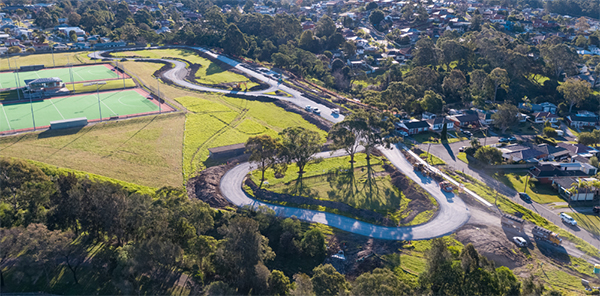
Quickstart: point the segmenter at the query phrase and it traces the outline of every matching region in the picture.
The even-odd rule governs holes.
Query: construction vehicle
[[[503,227],[512,228],[514,228],[520,232],[524,232],[524,220],[520,218],[511,215],[505,214],[503,212],[501,219],[501,223]]]
[[[561,244],[562,240],[559,236],[558,234],[544,228],[537,226],[535,226],[532,231],[532,233],[535,239],[544,240],[549,242],[557,246]]]
[[[448,181],[443,181],[439,183],[440,188],[444,191],[449,193],[454,191],[454,186]]]

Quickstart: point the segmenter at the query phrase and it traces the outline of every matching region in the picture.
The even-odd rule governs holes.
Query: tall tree
[[[360,142],[365,131],[367,131],[367,123],[362,116],[357,116],[355,112],[345,118],[344,121],[335,124],[329,132],[329,137],[333,142],[333,148],[338,149],[344,149],[350,157],[350,163],[353,168],[354,157],[360,146]]]
[[[565,44],[561,43],[555,45],[551,44],[543,45],[540,51],[542,56],[546,62],[547,65],[550,66],[556,79],[559,79],[563,72],[569,74],[574,73],[576,69],[576,65],[578,58],[578,54]]]
[[[497,101],[496,100],[498,88],[502,88],[506,90],[508,90],[508,85],[510,82],[507,71],[501,68],[494,68],[488,76],[489,79],[492,83],[494,91],[493,98],[493,102]]]
[[[318,37],[327,37],[331,36],[335,32],[336,28],[335,22],[326,14],[325,13],[318,21],[315,26],[315,35]]]
[[[278,154],[281,150],[281,144],[278,139],[275,139],[268,135],[258,135],[260,136],[250,137],[245,144],[246,153],[250,154],[249,161],[256,163],[261,171],[261,181],[259,188],[261,187],[264,182],[265,178],[265,174],[266,170],[270,168],[277,162],[277,158]]]
[[[386,295],[408,295],[412,292],[391,270],[387,269],[378,268],[370,272],[366,272],[362,274],[354,281],[352,289],[352,294],[357,296]]]
[[[380,9],[376,9],[372,11],[369,16],[369,20],[372,25],[376,27],[378,27],[382,20],[383,22],[384,18],[384,13]]]
[[[331,296],[336,296],[340,294],[340,293],[344,293],[347,288],[347,284],[344,276],[339,273],[331,264],[327,264],[318,266],[313,269],[313,276],[311,279],[314,291],[316,295]]]
[[[233,55],[238,55],[242,54],[244,50],[248,47],[248,43],[244,35],[235,24],[230,24],[227,29],[226,33],[221,42],[223,48],[226,53]]]
[[[290,287],[290,281],[288,277],[281,271],[277,270],[273,270],[270,275],[268,280],[269,292],[270,295],[279,296],[288,295]]]
[[[288,127],[279,134],[282,138],[282,151],[281,156],[288,164],[295,163],[298,168],[298,173],[300,177],[304,172],[304,169],[307,164],[314,159],[314,155],[321,150],[321,140],[320,135],[316,132],[299,127]]]
[[[443,106],[445,103],[441,96],[433,91],[429,90],[428,89],[425,93],[424,97],[421,99],[420,104],[422,109],[428,112],[434,113],[438,113],[442,111]]]
[[[574,78],[569,78],[562,84],[557,87],[557,89],[564,97],[569,103],[569,113],[571,113],[574,105],[578,104],[588,97],[591,91],[589,83],[585,81]]]
[[[417,66],[430,66],[428,65],[434,66],[438,64],[439,56],[440,56],[439,51],[436,47],[432,40],[428,37],[426,38],[422,38],[417,41],[415,45],[415,49],[413,52],[413,64]]]
[[[491,165],[499,164],[501,163],[503,159],[502,152],[497,149],[497,148],[489,146],[483,146],[479,148],[478,148],[474,155],[474,157],[482,163],[484,164]]]
[[[503,134],[509,128],[518,124],[519,122],[519,112],[517,107],[510,103],[506,103],[499,106],[497,112],[491,116],[494,121],[494,125],[502,130]]]
[[[301,243],[304,254],[310,257],[315,258],[321,258],[326,255],[326,250],[325,235],[317,228],[315,228],[306,232],[305,233]]]
[[[316,294],[313,291],[313,286],[311,280],[309,276],[303,273],[298,273],[293,276],[294,282],[294,288],[292,289],[290,294],[294,296],[312,296]]]

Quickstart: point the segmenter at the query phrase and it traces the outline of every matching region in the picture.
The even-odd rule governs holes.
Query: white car
[[[331,110],[332,114],[339,114],[339,110],[340,109],[336,108]]]
[[[312,107],[309,105],[308,104],[305,108],[306,111],[311,111]]]
[[[575,226],[577,225],[577,221],[573,219],[573,218],[565,213],[560,213],[560,217],[563,222],[569,224],[573,226]]]
[[[521,247],[525,247],[529,244],[528,243],[523,237],[520,237],[516,236],[518,237],[513,237],[513,240],[517,246]]]
[[[311,111],[316,114],[320,114],[320,110],[317,108],[315,108]]]

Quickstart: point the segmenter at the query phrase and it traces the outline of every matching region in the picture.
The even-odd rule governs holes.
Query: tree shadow
[[[317,191],[310,188],[310,184],[305,184],[305,179],[302,174],[299,174],[297,179],[294,181],[294,185],[284,190],[284,193],[290,195],[306,197],[310,198],[317,199],[319,198],[318,193]]]
[[[328,174],[327,179],[332,190],[327,192],[329,200],[332,200],[342,202],[350,205],[354,204],[356,196],[359,191],[355,173],[352,167],[349,169],[341,169],[338,171],[332,171]]]
[[[218,65],[214,63],[210,63],[209,67],[207,68],[206,73],[207,76],[224,72],[224,69]]]
[[[448,153],[450,157],[451,157],[453,161],[456,161],[456,158],[450,146],[447,141],[443,142],[442,144]]]
[[[364,183],[363,187],[361,191],[365,199],[365,203],[371,204],[371,208],[377,204],[378,207],[381,207],[381,203],[376,199],[380,192],[379,184],[377,184],[377,181],[374,175],[375,172],[372,165],[371,166],[370,157],[367,157],[366,162],[367,160],[366,171],[367,169],[366,175],[366,179]]]

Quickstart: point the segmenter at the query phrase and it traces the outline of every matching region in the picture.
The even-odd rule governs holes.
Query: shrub
[[[551,127],[545,127],[543,130],[543,132],[545,136],[554,138],[555,137],[558,135],[555,129]]]

